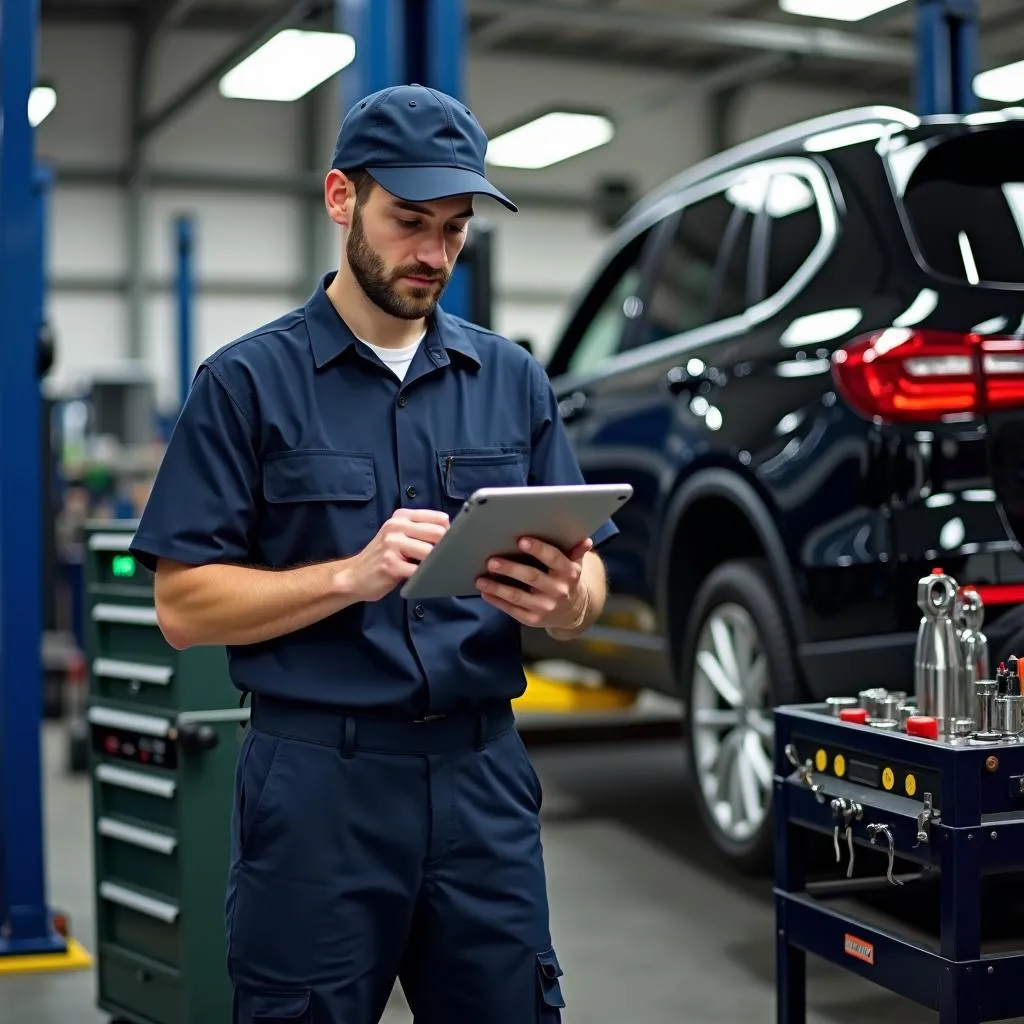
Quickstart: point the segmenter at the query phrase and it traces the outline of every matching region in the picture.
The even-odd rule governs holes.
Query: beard
[[[418,264],[399,267],[389,273],[382,258],[369,244],[364,234],[360,210],[357,204],[346,246],[346,255],[354,277],[367,297],[384,312],[396,318],[407,320],[415,320],[430,316],[434,311],[448,282],[449,275],[444,271]],[[426,287],[412,287],[403,282],[404,293],[399,291],[400,280],[407,276],[431,279],[432,284]]]

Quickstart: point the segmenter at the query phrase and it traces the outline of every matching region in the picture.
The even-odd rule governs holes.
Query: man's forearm
[[[202,645],[242,645],[266,641],[308,626],[355,603],[345,585],[344,562],[336,561],[281,571],[265,570],[222,564],[187,566],[162,560],[157,571],[155,587],[156,607],[161,628],[167,641],[178,649]]]
[[[584,556],[581,567],[581,581],[586,597],[580,621],[572,628],[553,628],[548,630],[550,637],[559,640],[567,640],[572,639],[586,632],[602,613],[605,605],[607,594],[606,574],[602,560],[595,552],[591,551]]]

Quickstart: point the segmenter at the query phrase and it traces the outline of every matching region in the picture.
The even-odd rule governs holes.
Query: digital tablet
[[[493,576],[486,567],[490,557],[506,557],[533,564],[540,564],[517,548],[519,540],[526,535],[550,543],[567,552],[592,534],[632,496],[633,488],[627,484],[532,486],[480,488],[468,498],[445,534],[402,587],[401,595],[406,598],[453,597],[480,595],[475,582],[482,575]]]

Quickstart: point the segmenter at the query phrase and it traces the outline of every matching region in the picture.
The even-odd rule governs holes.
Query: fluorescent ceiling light
[[[28,119],[31,127],[36,128],[53,111],[57,102],[56,90],[48,86],[37,86],[31,90],[28,102]]]
[[[287,102],[297,100],[351,63],[355,55],[355,40],[347,34],[286,29],[280,32],[223,76],[219,85],[221,94],[227,98]]]
[[[905,0],[779,0],[779,6],[781,10],[790,14],[848,22],[859,21],[905,2]]]
[[[564,112],[553,112],[541,116],[521,126],[490,139],[486,156],[487,162],[497,166],[525,169],[537,169],[550,166],[608,143],[614,137],[614,127],[608,118],[599,115]]]
[[[976,95],[981,98],[998,102],[1016,102],[1024,99],[1024,60],[1022,60],[983,72],[975,76],[973,85]]]

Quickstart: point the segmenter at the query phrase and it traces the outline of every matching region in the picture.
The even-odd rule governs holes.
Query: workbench
[[[939,1013],[940,1024],[966,1024],[1024,1016],[1024,742],[1012,738],[984,745],[967,740],[930,740],[838,720],[825,705],[799,705],[776,709],[774,771],[777,1021],[781,1024],[804,1024],[806,1017],[806,954],[811,953]],[[815,873],[815,848],[827,850],[826,871]],[[828,837],[824,843],[809,842],[809,832]],[[851,850],[855,856],[854,870],[848,869]]]

